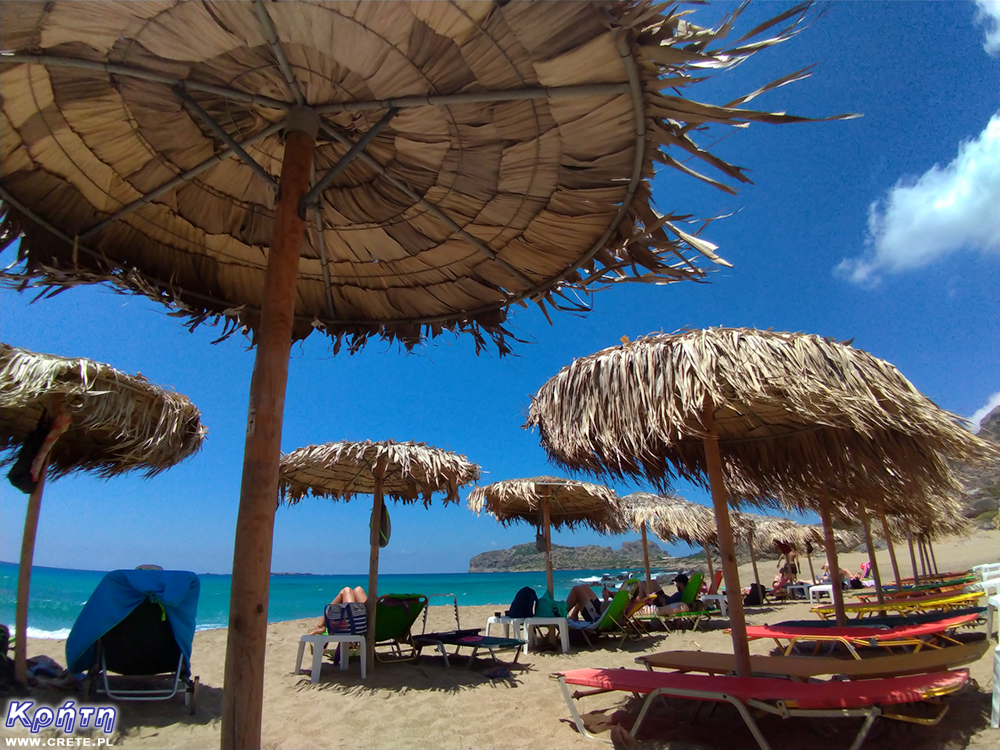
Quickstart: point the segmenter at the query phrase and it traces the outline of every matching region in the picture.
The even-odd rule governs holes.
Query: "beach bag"
[[[744,597],[743,604],[746,606],[758,606],[762,604],[765,591],[763,586],[760,584],[754,583],[749,586],[749,593]]]
[[[523,587],[516,594],[507,612],[508,617],[520,619],[533,617],[536,612],[536,604],[538,600],[536,592],[531,587]]]
[[[365,603],[355,602],[344,604],[329,604],[326,608],[324,617],[327,629],[327,633],[332,635],[340,633],[356,635],[365,635],[367,631],[367,612]]]
[[[47,413],[43,413],[32,432],[25,439],[19,450],[14,464],[8,474],[8,479],[13,486],[26,494],[31,494],[39,482],[31,477],[31,466],[49,433],[53,420]]]
[[[535,617],[566,617],[568,610],[565,602],[557,602],[548,590],[538,600],[536,605],[535,612]]]

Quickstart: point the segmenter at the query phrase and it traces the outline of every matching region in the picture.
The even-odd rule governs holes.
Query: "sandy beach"
[[[600,743],[577,734],[552,672],[583,667],[635,667],[634,658],[641,654],[680,649],[733,652],[725,620],[716,617],[699,632],[660,634],[619,647],[619,639],[603,638],[592,650],[576,640],[570,653],[523,653],[507,679],[491,680],[483,674],[493,665],[485,658],[466,671],[463,658],[449,669],[427,650],[418,662],[378,663],[362,681],[356,658],[345,673],[331,661],[325,660],[320,681],[311,685],[308,674],[292,674],[299,637],[311,627],[311,619],[270,624],[264,682],[263,747],[269,750],[307,748],[598,748]],[[194,641],[192,667],[201,680],[195,715],[188,716],[180,700],[123,704],[112,746],[127,748],[215,748],[219,745],[226,630],[198,631]],[[879,719],[864,746],[872,750],[906,747],[913,750],[955,748],[995,749],[1000,743],[1000,732],[989,728],[992,650],[970,669],[974,684],[947,700],[951,710],[936,728]],[[733,749],[757,746],[733,708],[720,705],[709,719],[685,726],[685,706],[672,706],[647,720],[640,735],[644,747]],[[785,720],[767,715],[758,723],[773,748],[848,748],[861,720]],[[997,532],[977,532],[973,537],[948,539],[934,545],[939,570],[958,570],[999,558]],[[608,737],[612,722],[630,727],[638,704],[621,693],[584,698],[581,709],[600,736]],[[753,608],[748,612],[747,623],[756,624],[814,617],[803,602]],[[508,603],[492,606],[460,607],[461,627],[482,627],[490,615]],[[453,629],[455,611],[449,606],[430,607],[427,630]],[[64,641],[31,640],[28,655],[45,654],[65,663]],[[37,691],[33,698],[57,705],[72,694]],[[841,557],[841,565],[855,571],[865,556],[854,552]],[[767,654],[774,648],[772,642],[753,641],[750,653]],[[887,551],[877,556],[885,578],[892,578]],[[774,575],[774,561],[759,563],[762,581]],[[904,576],[910,572],[905,546],[898,550]],[[739,570],[743,586],[753,580],[750,565]],[[27,736],[26,730],[4,730],[7,736]]]

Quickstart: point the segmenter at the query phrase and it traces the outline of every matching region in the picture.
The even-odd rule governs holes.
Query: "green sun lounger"
[[[425,610],[428,600],[426,596],[413,594],[387,594],[379,597],[376,603],[375,654],[380,661],[415,660],[419,655],[419,650],[414,646],[411,634],[411,629],[416,620]]]
[[[672,625],[677,626],[685,623],[690,625],[691,630],[697,630],[703,618],[711,617],[714,612],[707,610],[682,612],[668,615],[652,614],[647,615],[641,614],[633,615],[633,619],[642,622],[648,622],[659,621],[668,632]],[[690,606],[697,600],[703,577],[703,573],[695,573],[691,576],[682,593],[681,602]]]

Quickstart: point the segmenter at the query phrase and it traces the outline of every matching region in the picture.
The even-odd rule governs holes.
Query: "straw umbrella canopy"
[[[637,0],[547,3],[76,2],[0,3],[0,154],[1,248],[18,238],[22,266],[2,272],[10,284],[52,291],[95,282],[164,302],[192,328],[205,321],[224,322],[223,336],[247,330],[256,345],[234,559],[221,739],[224,748],[259,747],[268,585],[284,398],[291,343],[318,330],[356,351],[374,336],[410,346],[448,330],[472,335],[478,349],[492,340],[502,354],[508,352],[507,308],[514,303],[585,312],[578,293],[625,281],[665,283],[705,277],[699,262],[722,263],[714,245],[679,226],[685,212],[654,212],[649,183],[659,162],[732,193],[728,182],[748,182],[742,171],[700,147],[691,136],[706,124],[789,123],[804,118],[743,108],[756,95],[809,75],[809,69],[793,72],[721,107],[694,102],[680,95],[712,70],[722,72],[800,31],[811,12],[807,2],[729,43],[725,40],[742,6],[710,30],[691,24],[685,11]]]
[[[576,360],[550,379],[532,400],[526,426],[539,428],[541,441],[551,459],[565,467],[601,475],[641,477],[660,486],[679,476],[710,486],[718,525],[739,675],[750,675],[745,625],[733,547],[727,481],[741,488],[732,501],[764,504],[779,499],[811,510],[817,506],[824,523],[827,551],[832,567],[837,560],[830,519],[833,502],[850,504],[843,477],[864,475],[871,484],[894,492],[883,497],[883,506],[918,508],[928,489],[943,490],[955,485],[947,460],[980,460],[994,454],[991,447],[964,428],[958,419],[930,402],[891,365],[855,348],[814,335],[719,328],[649,336]],[[835,601],[843,612],[842,593],[834,589]],[[800,494],[785,499],[792,488]]]
[[[485,511],[492,515],[504,526],[517,522],[526,522],[540,529],[544,536],[546,559],[546,579],[548,590],[554,594],[551,552],[551,529],[589,527],[600,533],[611,534],[623,533],[627,527],[617,494],[608,487],[583,481],[546,476],[505,480],[474,489],[468,497],[469,508],[479,514]]]
[[[46,445],[33,461],[36,484],[29,497],[19,564],[15,632],[15,668],[18,681],[26,681],[26,638],[30,576],[38,519],[46,476],[54,478],[85,471],[107,478],[132,471],[141,471],[149,478],[186,459],[199,450],[206,433],[197,408],[183,395],[157,387],[140,375],[130,376],[107,365],[87,359],[48,355],[0,344],[0,449],[9,464],[43,419],[51,421],[51,427],[44,427]]]
[[[407,505],[422,500],[425,507],[429,507],[434,493],[443,493],[443,504],[458,503],[458,489],[479,479],[481,469],[461,455],[413,442],[339,442],[303,447],[281,457],[279,497],[291,506],[309,495],[347,501],[359,494],[373,495],[370,535],[371,548],[369,572],[367,613],[371,636],[367,642],[369,666],[374,664],[378,564],[380,544],[380,528],[385,496]]]
[[[668,542],[680,540],[692,545],[704,546],[710,577],[714,575],[710,547],[717,543],[717,538],[714,517],[710,509],[671,493],[657,494],[645,492],[636,492],[621,498],[622,512],[634,531],[641,533],[647,588],[652,580],[648,557],[646,530],[647,526],[659,539]]]

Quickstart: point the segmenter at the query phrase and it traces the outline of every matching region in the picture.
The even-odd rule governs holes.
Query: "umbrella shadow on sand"
[[[307,674],[299,675],[293,687],[296,691],[310,691],[331,692],[354,696],[372,696],[386,692],[423,691],[456,693],[467,690],[512,687],[520,686],[522,674],[538,670],[530,664],[494,663],[487,659],[478,659],[469,670],[461,666],[446,668],[440,658],[427,656],[415,662],[381,663],[378,672],[370,672],[365,680],[361,680],[357,672],[341,672],[336,665],[325,663],[318,683],[311,683]]]

